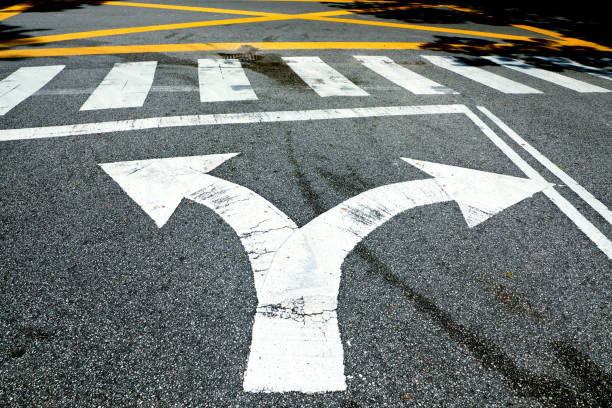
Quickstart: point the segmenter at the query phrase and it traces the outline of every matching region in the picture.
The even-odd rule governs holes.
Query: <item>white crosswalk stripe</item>
[[[147,61],[144,62],[116,63],[107,75],[82,106],[81,111],[92,110],[126,108],[133,107],[141,107],[144,103],[153,82],[157,63],[156,61]]]
[[[57,65],[53,66],[29,67],[23,67],[11,74],[0,82],[0,115],[4,115],[20,103],[39,90],[58,74],[65,66],[63,65]]]
[[[497,64],[508,68],[555,84],[581,93],[598,92],[610,92],[610,90],[581,81],[550,71],[538,68],[528,64],[521,60],[504,57],[486,56],[484,58]]]
[[[603,69],[597,68],[590,66],[584,65],[567,58],[561,57],[538,57],[537,58],[559,66],[564,67],[572,68],[579,71],[584,72],[597,77],[609,80],[612,80],[612,73],[607,71]]]
[[[153,85],[157,66],[157,61],[122,63],[115,64],[100,84],[95,89],[92,85],[79,88],[42,88],[66,67],[62,65],[19,68],[0,82],[0,117],[31,96],[51,96],[90,95],[81,107],[81,111],[135,107],[142,107],[149,93],[200,93],[201,102],[245,101],[258,99],[240,61],[236,59],[198,59],[198,84]],[[355,61],[390,82],[373,83],[359,87],[318,57],[282,57],[286,65],[280,66],[297,73],[320,97],[339,96],[369,96],[368,92],[398,91],[398,86],[416,95],[450,95],[459,93],[450,88],[434,81],[395,62],[387,56],[370,56],[354,55]],[[432,64],[506,94],[542,94],[543,92],[485,69],[470,65],[457,57],[422,55],[421,57]],[[611,90],[531,65],[517,59],[489,56],[484,56],[487,61],[578,92],[612,92]],[[535,57],[543,61],[612,81],[612,73],[607,70],[584,65],[567,58],[557,57]],[[505,69],[496,67],[499,72]]]
[[[423,55],[422,57],[433,64],[492,88],[504,93],[511,94],[538,94],[543,92],[520,83],[477,67],[471,66],[456,58],[451,56],[431,56]]]
[[[391,59],[385,56],[354,56],[354,58],[373,71],[394,83],[415,94],[457,94],[457,92],[408,69],[396,63]]]
[[[235,59],[198,59],[198,71],[200,94],[200,98],[201,102],[220,102],[227,101],[256,100],[258,99],[252,88],[239,60]]]
[[[283,59],[291,68],[294,72],[298,75],[321,97],[338,96],[368,96],[367,92],[360,88],[334,69],[324,62],[318,57],[283,57]]]
[[[448,56],[444,56],[422,55],[422,57],[433,64],[467,78],[507,94],[532,94],[543,93],[536,89],[504,77],[485,70],[481,68],[471,66],[457,58]]]

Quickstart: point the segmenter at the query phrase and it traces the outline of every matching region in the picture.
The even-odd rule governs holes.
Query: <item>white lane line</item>
[[[457,92],[408,69],[396,63],[391,59],[385,56],[353,56],[361,63],[368,68],[392,82],[415,94],[457,94]]]
[[[198,71],[200,94],[200,98],[201,102],[220,102],[227,101],[256,100],[258,99],[252,88],[239,60],[235,59],[198,59]]]
[[[539,162],[562,181],[605,219],[608,223],[612,224],[612,212],[606,206],[566,173],[542,154],[497,117],[484,107],[480,106],[477,108],[482,112],[501,129],[512,139],[535,158]]]
[[[81,111],[107,109],[138,107],[142,107],[152,85],[157,64],[157,61],[147,61],[144,62],[116,63],[100,84],[86,101],[80,109]]]
[[[283,57],[283,59],[291,68],[294,72],[298,75],[318,94],[322,97],[337,96],[368,96],[367,92],[360,88],[330,66],[324,62],[318,57]]]
[[[454,57],[448,56],[434,56],[422,55],[422,57],[433,64],[467,78],[507,94],[539,94],[543,92],[533,88],[477,67],[468,65],[462,61]]]
[[[611,92],[610,90],[581,81],[550,71],[538,68],[528,64],[521,60],[504,57],[490,56],[485,56],[484,58],[499,65],[537,78],[581,93],[602,92]]]
[[[311,110],[216,114],[145,118],[139,119],[69,125],[0,130],[0,142],[6,141],[88,135],[137,130],[195,126],[204,126],[226,124],[239,124],[339,119],[366,117],[381,117],[411,115],[463,113],[466,109],[464,105],[423,105],[419,106],[401,106]]]
[[[0,82],[0,115],[4,115],[17,105],[39,90],[59,73],[66,65],[57,65],[55,66],[27,67],[21,67]]]
[[[566,199],[557,192],[554,187],[550,187],[542,191],[591,241],[612,260],[612,242],[587,219]],[[530,178],[537,181],[545,182],[544,178],[531,166],[523,159],[471,110],[465,106],[465,113],[502,152]]]
[[[579,71],[584,72],[597,77],[609,80],[612,80],[612,72],[607,71],[607,70],[585,65],[579,63],[568,58],[560,57],[535,57],[537,58],[554,64],[560,66],[565,67],[572,68]]]

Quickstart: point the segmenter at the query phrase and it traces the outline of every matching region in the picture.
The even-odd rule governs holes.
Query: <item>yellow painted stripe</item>
[[[19,14],[27,10],[32,7],[32,5],[26,2],[27,3],[22,3],[18,4],[2,9],[0,9],[0,21],[2,21]]]
[[[562,35],[556,32],[548,30],[525,25],[512,25],[510,26],[538,33],[544,35],[559,39],[563,39]]]
[[[7,50],[0,50],[0,58],[18,58],[91,55],[154,53],[185,52],[214,51],[234,51],[243,46],[250,46],[260,50],[362,50],[366,49],[381,50],[404,50],[431,49],[431,44],[411,42],[246,42],[244,43],[203,43],[181,44],[163,44],[116,46],[83,47],[67,48],[42,48]],[[513,47],[513,44],[489,44],[482,47],[475,47],[464,44],[447,44],[443,45],[444,50],[469,48],[476,49],[490,50]]]
[[[442,27],[416,25],[400,23],[381,22],[364,20],[346,19],[327,17],[304,17],[305,19],[321,21],[327,21],[376,26],[398,28],[436,32],[440,32],[490,38],[510,40],[527,41],[535,41],[533,37],[494,33],[457,29],[446,28]]]
[[[26,38],[19,39],[0,42],[0,48],[4,48],[27,45],[48,43],[54,42],[81,39],[108,36],[148,32],[166,30],[193,28],[212,26],[238,24],[254,22],[282,20],[287,18],[280,16],[278,17],[255,17],[197,22],[173,24],[124,28],[63,34]]]
[[[257,16],[278,16],[278,13],[273,13],[254,11],[250,11],[227,9],[212,8],[187,6],[167,5],[161,4],[139,3],[134,3],[119,1],[108,1],[101,4],[118,6],[133,7],[152,8],[159,9],[180,10],[185,11],[206,12],[210,13],[229,14]]]
[[[612,51],[612,48],[600,45],[596,43],[578,39],[563,36],[563,35],[553,31],[525,25],[512,25],[512,26],[552,37],[562,42],[562,44],[568,47],[583,47],[588,48],[599,51],[605,51],[607,52]]]
[[[438,4],[429,5],[423,4],[412,4],[404,6],[393,6],[373,8],[340,10],[325,12],[319,12],[293,15],[293,17],[297,18],[333,16],[337,16],[351,14],[360,14],[375,13],[389,11],[395,11],[419,8],[449,8],[464,12],[471,13],[480,14],[480,13],[469,9],[461,8],[452,5]]]

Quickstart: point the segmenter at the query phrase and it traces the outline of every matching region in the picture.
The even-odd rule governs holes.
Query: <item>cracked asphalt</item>
[[[132,160],[240,152],[210,174],[246,187],[273,203],[300,227],[345,200],[377,186],[430,177],[401,159],[405,157],[520,177],[527,176],[463,114],[443,114],[164,128],[64,137],[0,142],[0,405],[12,407],[109,406],[280,407],[610,407],[612,391],[611,260],[541,192],[514,205],[477,226],[469,229],[455,201],[414,208],[390,220],[363,239],[344,259],[337,309],[348,390],[324,393],[246,393],[243,386],[257,301],[249,257],[235,232],[217,213],[185,197],[162,229],[102,170],[98,164]],[[473,111],[607,237],[612,238],[612,226],[476,109],[485,106],[609,208],[612,204],[612,93],[579,93],[490,64],[480,67],[544,91],[533,95],[504,94],[427,63],[419,55],[460,55],[452,50],[277,50],[249,49],[239,57],[259,100],[205,104],[198,99],[197,58],[226,58],[226,51],[139,53],[0,59],[0,81],[20,67],[61,64],[67,67],[53,81],[0,119],[0,130],[196,114],[370,107],[463,104]],[[271,21],[254,25],[221,26],[68,41],[59,47],[178,43],[177,35],[194,35],[193,42],[294,41],[437,41],[435,33],[310,21]],[[21,30],[32,36],[108,28],[110,24],[136,26],[192,21],[193,15],[176,9],[168,16],[159,11],[90,4],[79,7],[26,12],[1,22],[4,34]],[[159,61],[153,88],[143,107],[80,112],[79,108],[116,62]],[[317,56],[371,95],[362,97],[320,97],[281,61],[283,56]],[[361,66],[352,55],[381,55],[459,92],[445,95],[414,95]],[[291,13],[342,10],[342,3],[150,0],[155,3]],[[561,74],[612,90],[612,81],[561,68]],[[583,51],[580,61],[605,69],[607,63],[599,52]],[[473,21],[432,21],[451,28],[475,29]],[[397,22],[396,16],[359,15],[355,18]],[[516,27],[487,26],[488,31],[515,33]],[[269,305],[262,313],[280,313]]]

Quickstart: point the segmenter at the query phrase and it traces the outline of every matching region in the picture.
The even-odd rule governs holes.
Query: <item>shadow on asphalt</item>
[[[455,0],[447,2],[431,1],[412,2],[399,0],[394,3],[366,3],[358,1],[346,3],[321,3],[335,9],[366,9],[358,15],[391,20],[398,22],[412,24],[475,24],[493,26],[489,29],[475,28],[473,30],[496,31],[494,27],[506,27],[510,25],[526,25],[555,32],[567,37],[593,42],[605,46],[612,46],[612,39],[609,28],[609,13],[606,13],[601,4],[591,0],[577,8],[575,4],[553,1],[534,1],[518,0],[510,2],[500,2],[480,0]],[[502,56],[531,54],[569,57],[585,64],[606,67],[607,62],[600,59],[608,53],[581,46],[558,46],[554,40],[518,41],[505,40],[510,46],[505,48],[494,45],[500,41],[440,35],[423,49],[434,51],[450,51],[468,56],[489,55],[493,53]],[[540,60],[532,59],[530,62],[538,66],[559,71],[559,67],[554,68]],[[442,3],[470,10],[462,11],[445,7],[433,7]],[[525,30],[519,35],[541,37],[541,34]],[[397,10],[392,7],[414,6],[413,8]],[[458,48],[455,44],[463,45]]]
[[[71,9],[80,9],[86,6],[95,6],[103,4],[105,0],[92,0],[86,1],[76,0],[72,1],[68,0],[35,0],[27,2],[33,5],[25,12],[30,13],[59,12]],[[45,28],[38,28],[26,30],[19,26],[11,25],[9,20],[9,25],[0,20],[0,42],[31,38],[34,37],[28,33],[33,32],[48,31],[51,29]],[[10,1],[4,1],[0,0],[0,10],[20,3],[18,0]],[[38,46],[44,44],[28,44],[28,46]],[[2,12],[0,12],[0,19],[2,16]]]

